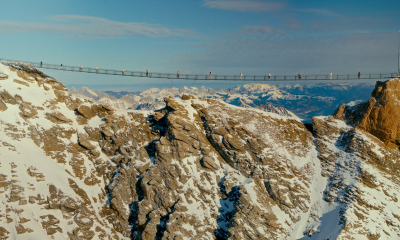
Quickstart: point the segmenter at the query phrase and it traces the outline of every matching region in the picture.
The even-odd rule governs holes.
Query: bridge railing
[[[236,75],[203,74],[205,75],[197,74],[187,74],[167,73],[149,72],[147,73],[143,71],[127,71],[97,68],[90,68],[78,66],[59,65],[46,63],[22,61],[6,59],[0,59],[0,61],[7,64],[24,65],[39,68],[67,71],[111,75],[115,75],[135,77],[141,77],[156,78],[169,79],[192,80],[207,80],[244,81],[292,81],[315,80],[326,80],[330,81],[335,80],[380,79],[394,78],[398,76],[397,72],[392,73],[372,74],[360,74],[358,77],[358,73],[343,75],[303,75],[299,76],[298,74],[290,75],[242,75],[244,76]]]

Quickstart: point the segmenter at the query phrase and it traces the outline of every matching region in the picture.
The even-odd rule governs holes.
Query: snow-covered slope
[[[311,126],[306,127],[299,119],[257,109],[235,106],[218,99],[201,99],[185,94],[180,98],[165,97],[165,107],[154,111],[144,110],[114,110],[108,106],[76,98],[70,95],[62,84],[32,68],[0,65],[0,201],[0,238],[7,239],[320,239],[398,239],[400,230],[399,187],[399,150],[367,132],[356,128],[335,117],[314,117]]]
[[[316,138],[316,145],[321,163],[321,175],[327,177],[325,189],[322,193],[323,201],[314,208],[320,218],[313,218],[307,221],[306,228],[310,234],[314,233],[311,239],[391,239],[400,239],[400,206],[398,202],[400,191],[399,179],[400,175],[400,153],[398,149],[387,145],[371,134],[345,124],[343,121],[329,117],[314,117],[313,122],[314,131]]]
[[[84,103],[71,97],[62,84],[51,78],[44,78],[43,74],[35,69],[27,69],[20,71],[18,66],[10,67],[0,64],[0,72],[8,77],[0,79],[0,159],[0,214],[0,239],[105,239],[122,237],[121,233],[116,232],[102,211],[106,205],[107,197],[104,188],[107,184],[106,179],[97,171],[104,156],[97,143],[87,140],[87,129],[97,128],[105,122],[101,119],[112,111],[101,108],[104,112],[95,116],[84,125],[80,124],[74,111],[76,107],[89,105],[89,101]]]

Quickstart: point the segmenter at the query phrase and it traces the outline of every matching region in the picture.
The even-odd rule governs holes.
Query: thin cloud
[[[282,9],[286,6],[282,3],[276,2],[266,2],[247,0],[206,0],[203,2],[203,6],[210,8],[233,11],[250,12],[274,12]]]
[[[290,18],[285,18],[284,23],[285,26],[291,29],[296,30],[302,30],[304,28],[304,24],[300,22],[297,19],[293,18],[288,17]]]
[[[231,38],[236,39],[244,37],[244,38],[249,37],[260,37],[262,38],[268,36],[279,34],[283,34],[285,33],[283,30],[275,28],[269,25],[265,24],[266,25],[245,25],[241,27],[237,30],[231,33],[229,33],[223,34],[223,36]]]
[[[211,68],[214,73],[237,74],[238,70],[255,75],[263,75],[269,73],[279,75],[302,73],[306,74],[326,74],[330,72],[337,74],[345,74],[361,72],[376,73],[391,72],[397,69],[397,54],[393,54],[393,49],[397,49],[398,39],[398,33],[383,33],[351,34],[332,37],[322,37],[318,38],[312,37],[303,38],[299,37],[291,38],[286,37],[273,39],[267,38],[262,39],[250,38],[224,41],[224,40],[215,41],[197,46],[201,51],[178,55],[168,58],[170,66],[179,66],[196,69],[200,66],[204,66],[203,72],[209,72]]]
[[[311,13],[323,16],[332,17],[340,17],[340,15],[331,11],[327,9],[319,9],[315,8],[311,8],[309,9],[300,9],[299,12],[306,13]]]
[[[39,23],[12,21],[0,21],[0,33],[25,33],[29,32],[38,33],[47,33],[60,34],[68,37],[81,38],[120,38],[134,35],[154,37],[171,37],[175,36],[180,37],[198,37],[198,34],[192,31],[181,29],[173,29],[154,24],[127,22],[119,22],[97,17],[73,15],[60,15],[49,18],[54,22],[48,23],[41,22]]]
[[[253,36],[266,35],[273,33],[274,29],[270,26],[269,25],[257,26],[245,25],[247,26],[244,26],[238,31],[249,36]]]

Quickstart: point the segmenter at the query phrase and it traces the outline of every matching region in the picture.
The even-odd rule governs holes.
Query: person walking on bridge
[[[358,73],[358,78],[359,80],[361,75],[359,71]]]
[[[329,75],[330,79],[332,79],[332,73],[331,71]]]
[[[146,71],[146,77],[148,77],[148,73],[149,73],[147,68]]]
[[[212,72],[210,72],[209,74],[209,78],[211,81],[212,77]]]
[[[122,73],[124,76],[125,72],[124,67],[122,70]]]
[[[271,74],[269,72],[268,76],[268,80],[272,79],[271,78]]]
[[[82,71],[82,65],[80,65],[79,71]]]
[[[60,64],[61,70],[63,68],[63,64],[61,62],[61,66]]]
[[[298,73],[298,78],[300,81],[301,77],[301,73]]]
[[[98,72],[98,67],[96,65],[96,72]]]
[[[40,67],[42,67],[42,60],[40,63]]]
[[[177,75],[178,80],[179,78],[180,72],[178,70]]]
[[[243,75],[244,74],[240,73],[240,80],[242,80]]]

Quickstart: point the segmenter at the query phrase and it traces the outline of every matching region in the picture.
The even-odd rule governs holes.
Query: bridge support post
[[[399,40],[398,55],[398,71],[397,75],[399,75],[396,77],[400,77],[400,40]],[[400,31],[399,32],[400,34]]]

